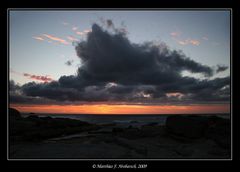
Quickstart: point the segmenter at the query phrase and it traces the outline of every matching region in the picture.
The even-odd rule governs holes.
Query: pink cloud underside
[[[49,39],[53,41],[55,41],[62,44],[67,45],[69,44],[69,42],[65,40],[55,36],[47,34],[44,34],[42,35]]]
[[[44,41],[44,38],[38,36],[36,36],[34,37],[32,38],[40,41]]]
[[[181,45],[189,45],[189,44],[197,46],[200,45],[200,41],[193,39],[188,39],[184,40],[177,40],[177,43]]]
[[[47,76],[35,75],[34,75],[26,73],[24,73],[23,76],[28,77],[30,79],[36,80],[44,82],[50,82],[54,80],[46,75]]]

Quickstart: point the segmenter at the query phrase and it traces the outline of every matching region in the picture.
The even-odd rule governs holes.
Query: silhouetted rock
[[[157,125],[153,124],[155,125],[143,125],[141,128],[141,135],[144,137],[149,137],[160,136],[164,136],[166,135],[165,126],[161,126]]]
[[[34,120],[32,121],[41,120],[39,119],[41,118],[36,115],[31,115],[29,116],[25,119]]]
[[[117,126],[101,125],[100,131],[98,125],[91,124],[81,121],[63,118],[43,117],[38,117],[33,115],[28,117],[17,120],[14,139],[21,141],[11,145],[10,140],[10,156],[17,158],[37,157],[50,158],[55,157],[63,158],[63,156],[69,157],[84,158],[139,158],[143,159],[150,158],[178,158],[208,158],[230,158],[230,143],[228,139],[230,136],[230,120],[212,116],[212,117],[203,116],[199,117],[187,116],[180,116],[180,119],[170,115],[166,126],[156,125],[145,125],[136,127],[133,125],[127,128],[117,128]],[[36,144],[28,143],[36,140]],[[193,138],[194,134],[199,136]]]
[[[213,155],[221,157],[225,157],[229,155],[230,153],[230,151],[227,151],[223,149],[219,148],[214,148],[210,150],[207,152],[211,155]]]
[[[134,139],[142,137],[142,132],[139,130],[141,129],[135,128],[130,125],[128,128],[113,128],[113,133],[119,136],[130,139]]]
[[[187,138],[194,139],[203,137],[214,140],[216,144],[225,149],[230,149],[231,143],[231,124],[229,119],[226,119],[215,116],[206,117],[188,116],[169,116],[167,119],[166,123],[166,127],[169,134],[172,135],[177,138],[182,138],[186,137]]]
[[[38,141],[54,137],[59,137],[59,136],[72,134],[79,133],[84,131],[88,131],[95,130],[101,128],[97,125],[93,124],[89,124],[89,123],[77,120],[64,118],[39,117],[36,115],[31,115],[25,118],[19,117],[19,115],[16,110],[11,110],[11,114],[12,113],[14,118],[10,118],[10,141]]]
[[[171,134],[175,134],[177,135],[186,137],[191,138],[199,138],[203,136],[204,136],[206,128],[208,127],[207,123],[207,119],[203,117],[193,116],[179,116],[175,115],[173,116],[169,116],[166,121],[166,127],[167,131]]]
[[[113,127],[112,132],[115,133],[123,132],[125,130],[122,128],[114,128]]]
[[[154,126],[158,125],[158,122],[153,122],[149,123],[145,125],[142,126]]]
[[[21,116],[20,112],[15,109],[11,108],[9,110],[9,135],[10,141],[19,141],[22,140],[24,133],[28,132],[29,130],[33,129],[33,128],[35,124],[34,122],[29,121],[22,117]],[[11,145],[12,142],[10,142]]]
[[[21,115],[19,111],[13,108],[9,108],[9,117],[12,118],[18,119],[21,118]]]
[[[133,120],[129,122],[134,124],[135,123],[140,123],[138,121],[134,120]]]
[[[217,117],[213,117],[209,118],[209,125],[206,131],[206,137],[212,139],[220,146],[224,148],[230,148],[231,144],[231,123],[229,119],[225,119]]]
[[[179,155],[185,157],[191,156],[193,154],[194,150],[184,145],[182,145],[178,147],[174,149],[173,150]]]

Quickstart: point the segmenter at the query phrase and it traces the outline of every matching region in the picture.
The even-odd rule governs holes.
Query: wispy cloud
[[[42,35],[53,41],[55,41],[62,44],[67,45],[69,44],[69,42],[65,40],[55,36],[47,34],[44,34]]]
[[[177,31],[173,31],[175,32],[171,32],[170,34],[173,40],[174,39],[178,44],[183,45],[192,45],[196,46],[200,45],[200,41],[196,39],[192,39],[190,38],[186,39],[182,38],[181,34],[182,36],[181,32]],[[206,37],[202,37],[202,39],[207,40],[209,39]]]
[[[81,36],[86,34],[83,32],[77,31],[76,33],[77,35],[81,35]]]
[[[61,24],[65,25],[66,26],[70,24],[67,22],[62,22]]]
[[[166,93],[166,96],[169,98],[175,98],[182,99],[184,96],[184,94],[177,92],[172,92],[170,93]]]
[[[78,27],[74,27],[76,26],[72,27],[72,30],[75,31],[79,28]]]
[[[180,36],[181,33],[179,32],[172,32],[169,34],[173,37],[177,37]]]
[[[194,39],[188,41],[193,45],[200,45],[200,41],[196,40],[192,40]]]
[[[33,36],[35,37],[31,37],[33,38],[40,41],[44,41],[44,38],[43,38],[39,36]]]
[[[67,39],[73,42],[76,41],[80,41],[78,39],[72,36],[67,36]]]
[[[82,32],[87,33],[88,33],[92,31],[91,29],[87,29]]]
[[[79,27],[74,24],[73,24],[66,22],[62,22],[62,24],[70,28],[74,33],[78,35],[83,36],[87,35],[88,33],[92,31],[91,29],[79,30]],[[71,41],[78,41],[78,39],[71,39],[74,37],[70,36],[72,37],[66,37]]]
[[[10,69],[10,72],[14,74],[19,75],[26,77],[28,77],[30,79],[36,80],[44,82],[48,82],[55,81],[48,75],[43,76],[39,75],[35,75],[27,73],[23,73],[16,71],[12,69]]]
[[[189,45],[189,44],[197,46],[200,45],[200,41],[199,40],[191,39],[187,39],[185,40],[177,40],[177,43],[181,45]]]
[[[24,73],[23,76],[28,77],[30,79],[36,80],[44,82],[50,82],[54,80],[47,75],[45,76],[38,75],[34,75],[26,73]]]
[[[76,34],[82,36],[87,34],[93,30],[90,29],[85,29],[87,30],[80,31],[76,31]]]

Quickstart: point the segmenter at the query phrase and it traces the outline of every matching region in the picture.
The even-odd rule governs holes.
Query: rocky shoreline
[[[174,115],[168,117],[164,126],[151,123],[142,126],[138,128],[130,126],[126,128],[119,128],[113,124],[103,125],[92,124],[76,120],[63,118],[39,117],[33,115],[23,118],[19,112],[14,109],[10,109],[9,118],[9,158],[12,159],[98,159],[230,159],[231,142],[230,138],[231,134],[231,125],[230,120],[214,116],[209,117],[188,115],[180,116]]]

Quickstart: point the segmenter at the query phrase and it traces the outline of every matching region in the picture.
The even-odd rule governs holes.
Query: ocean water
[[[114,124],[120,127],[126,127],[130,125],[134,127],[135,126],[136,127],[144,125],[153,123],[157,125],[164,125],[166,121],[166,120],[169,115],[149,115],[151,114],[145,115],[104,115],[78,114],[73,114],[75,115],[69,114],[23,114],[23,116],[28,117],[26,116],[32,115],[36,115],[40,117],[45,117],[49,116],[53,118],[67,118],[79,120],[91,123],[100,124]],[[222,115],[224,114],[221,115],[217,115],[215,116],[220,116],[224,118],[229,118],[230,116],[229,114]]]
[[[49,116],[53,118],[67,118],[79,120],[91,123],[100,124],[108,124],[113,123],[117,125],[122,126],[128,125],[137,126],[153,123],[160,125],[164,125],[167,117],[167,115],[91,115],[87,114],[87,115],[78,114],[74,115],[70,114],[23,114],[24,117],[26,117],[30,115],[36,115],[40,117],[45,117]]]

